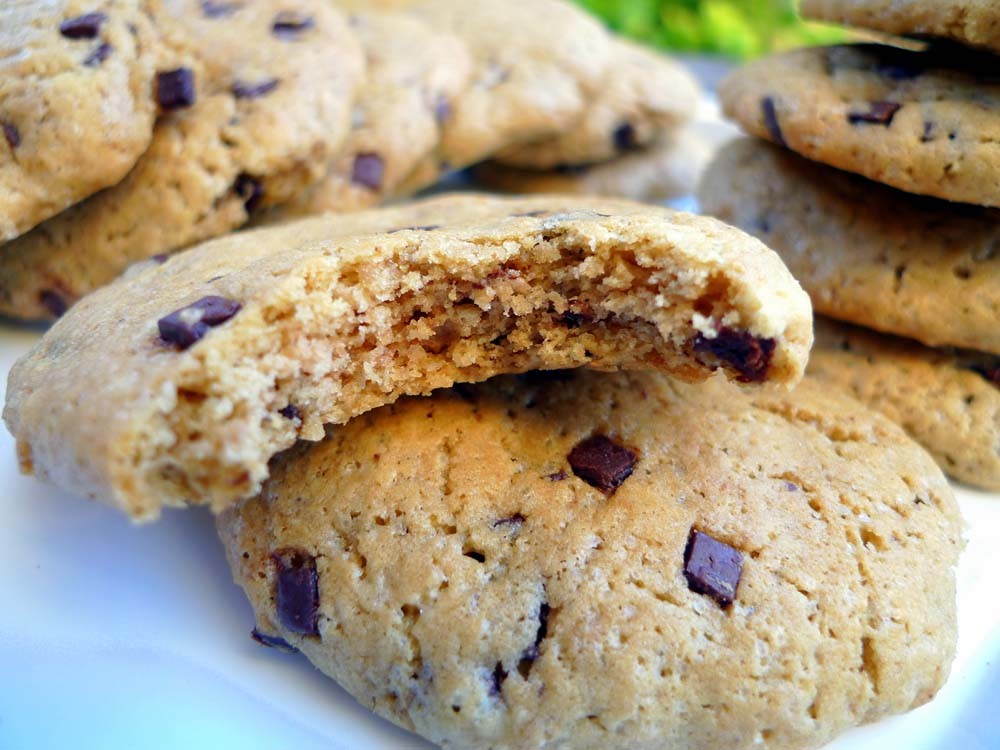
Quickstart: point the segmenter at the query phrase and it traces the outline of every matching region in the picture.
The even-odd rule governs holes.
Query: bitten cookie
[[[6,0],[0,7],[0,242],[14,238],[72,204],[122,179],[150,143],[156,111],[153,82],[157,58],[156,39],[150,15],[155,3],[142,0],[53,0],[43,3],[27,0]]]
[[[964,44],[981,46],[1000,53],[1000,10],[994,0],[802,0],[800,11],[804,16],[821,20],[848,24],[862,28],[902,35],[920,35],[947,38]]]
[[[724,111],[754,135],[771,140],[810,159],[853,172],[906,191],[979,205],[1000,206],[1000,81],[995,74],[996,58],[950,47],[934,47],[921,53],[873,43],[798,50],[757,60],[731,73],[719,88]]]
[[[438,146],[443,122],[448,119],[454,102],[469,82],[472,66],[471,56],[464,43],[454,35],[435,30],[417,18],[398,13],[359,13],[351,16],[351,26],[365,49],[367,72],[354,105],[351,133],[336,156],[329,162],[326,175],[313,187],[300,191],[286,203],[269,212],[268,221],[331,211],[359,210],[373,206],[395,191],[421,160]]]
[[[494,161],[508,166],[538,170],[587,165],[605,161],[651,145],[674,129],[692,118],[698,106],[700,94],[698,85],[684,67],[662,54],[634,43],[616,40],[605,78],[579,122],[564,134],[540,142],[508,147],[492,157]]]
[[[206,503],[217,509],[258,491],[270,458],[299,439],[319,440],[325,423],[340,422],[400,397],[504,372],[573,367],[660,369],[694,381],[718,369],[743,382],[795,383],[803,372],[812,338],[809,300],[773,252],[743,233],[711,219],[628,202],[554,197],[518,201],[458,194],[383,211],[317,218],[225,237],[176,255],[159,265],[152,260],[74,306],[10,372],[5,420],[18,441],[22,467],[62,487],[114,505],[141,519],[155,518],[161,506]]]
[[[1000,357],[948,350],[934,350],[903,339],[882,335],[823,319],[816,319],[816,344],[811,354],[808,370],[810,379],[841,388],[903,426],[911,436],[927,448],[944,470],[955,479],[993,491],[1000,491]]]
[[[162,116],[149,149],[123,181],[43,223],[31,232],[0,247],[0,313],[23,318],[54,318],[82,295],[112,280],[134,261],[168,252],[239,227],[259,207],[280,203],[323,176],[326,159],[348,134],[352,93],[363,72],[361,51],[344,18],[325,0],[261,0],[252,4],[202,3],[195,0],[164,0],[159,25],[166,49],[155,86]]]
[[[718,381],[688,387],[654,373],[583,373],[512,378],[407,399],[332,429],[319,445],[301,445],[278,459],[261,495],[227,512],[217,521],[236,580],[251,600],[260,637],[292,645],[374,712],[447,748],[813,748],[854,725],[917,706],[931,698],[947,677],[956,638],[954,567],[961,547],[960,518],[951,490],[930,457],[895,425],[846,398],[807,384],[791,394],[743,393]]]
[[[932,346],[955,346],[1000,353],[1000,211],[912,196],[812,162],[758,140],[742,139],[725,147],[707,169],[698,192],[700,209],[754,234],[778,252],[809,293],[818,312],[872,328],[912,338]]]

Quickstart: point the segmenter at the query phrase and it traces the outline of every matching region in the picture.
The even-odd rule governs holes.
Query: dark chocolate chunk
[[[5,122],[0,124],[0,127],[3,131],[4,137],[9,146],[12,150],[17,148],[21,144],[19,129],[15,125]]]
[[[634,150],[639,147],[636,130],[631,123],[625,123],[616,128],[613,134],[613,142],[616,149],[621,152]]]
[[[210,329],[226,322],[239,312],[241,305],[234,300],[211,294],[162,318],[157,322],[161,339],[165,342],[176,346],[183,351],[202,338]]]
[[[764,124],[772,141],[783,147],[787,147],[779,121],[774,100],[772,97],[766,97],[761,100],[761,106]]]
[[[589,484],[605,492],[613,492],[632,474],[637,458],[634,452],[615,443],[604,435],[595,435],[578,443],[569,454],[568,460],[574,474]]]
[[[879,124],[888,127],[891,123],[896,113],[903,106],[895,102],[882,101],[870,102],[868,111],[858,112],[849,112],[847,117],[850,124],[855,125],[862,123],[866,123]]]
[[[240,2],[227,2],[220,0],[202,0],[201,5],[202,11],[205,16],[209,18],[216,18],[225,17],[233,14],[242,7]]]
[[[352,182],[366,187],[372,190],[377,190],[381,189],[384,173],[384,160],[376,153],[362,153],[355,156],[352,171]]]
[[[279,622],[287,629],[292,632],[305,635],[319,635],[318,616],[319,602],[318,575],[315,558],[303,550],[292,548],[276,550],[271,556],[276,566],[276,611]]]
[[[158,264],[162,264],[166,262],[170,256],[166,253],[160,253],[153,255],[150,259]]]
[[[184,67],[171,70],[158,72],[156,78],[156,99],[159,106],[162,110],[167,111],[193,106],[196,96],[193,70]]]
[[[560,471],[552,473],[546,476],[549,481],[556,482],[565,480],[568,476],[565,471],[560,470]]]
[[[277,14],[274,19],[272,25],[272,31],[274,35],[282,38],[289,39],[294,38],[303,33],[314,26],[314,21],[312,17],[292,11],[282,11]]]
[[[503,667],[502,663],[498,661],[496,664],[491,676],[492,677],[490,685],[490,696],[497,697],[501,695],[502,686],[508,675],[508,673]]]
[[[434,109],[435,117],[438,123],[444,123],[450,118],[453,110],[451,103],[444,95],[438,97]]]
[[[99,34],[101,26],[107,19],[106,13],[98,12],[91,12],[64,21],[59,25],[59,30],[62,35],[70,39],[93,39]]]
[[[42,290],[39,295],[39,302],[56,318],[60,317],[68,310],[68,304],[61,295],[56,292],[49,290]]]
[[[723,326],[714,338],[708,338],[699,332],[694,341],[694,351],[703,354],[708,354],[735,370],[740,375],[739,380],[743,382],[761,382],[765,379],[771,364],[775,347],[775,339],[758,337],[747,332]]]
[[[255,82],[235,81],[231,90],[237,99],[252,99],[261,97],[269,93],[279,85],[280,81],[277,78],[273,78]]]
[[[106,60],[110,55],[113,49],[110,43],[102,42],[84,59],[83,64],[89,67],[94,67],[98,66]]]
[[[235,193],[243,199],[245,208],[248,213],[252,213],[259,205],[264,195],[264,190],[262,184],[255,178],[247,174],[243,173],[238,176],[234,186]]]
[[[274,648],[291,653],[297,653],[298,649],[279,636],[271,635],[261,632],[255,627],[251,632],[251,638],[258,643],[264,646]]]
[[[279,414],[283,417],[290,420],[302,420],[302,415],[300,410],[295,404],[288,404],[288,405],[279,410]]]
[[[546,602],[541,602],[537,616],[539,624],[533,644],[527,648],[521,657],[522,665],[519,665],[519,670],[524,663],[530,664],[538,658],[542,641],[547,637],[548,629],[548,621],[550,613],[550,605]]]
[[[690,590],[711,597],[723,608],[729,606],[735,598],[742,571],[743,556],[738,550],[704,533],[692,528],[684,553],[684,574]]]

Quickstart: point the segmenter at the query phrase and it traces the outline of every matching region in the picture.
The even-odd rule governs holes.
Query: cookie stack
[[[693,79],[672,61],[613,37],[602,25],[566,0],[499,0],[471,5],[460,0],[383,0],[377,3],[323,0],[99,0],[22,1],[0,7],[0,49],[19,51],[0,57],[0,314],[27,319],[56,318],[84,294],[112,280],[136,261],[163,255],[253,222],[260,224],[324,212],[356,210],[429,186],[442,176],[495,155],[518,165],[584,164],[653,143],[688,119],[698,100]]]
[[[621,200],[552,196],[506,200],[465,194],[354,214],[329,215],[233,234],[148,263],[79,301],[10,372],[5,415],[25,469],[68,490],[116,506],[137,520],[152,520],[166,507],[206,504],[213,508],[235,577],[253,604],[259,643],[299,651],[376,713],[447,748],[816,747],[851,726],[929,701],[945,679],[955,648],[955,564],[961,545],[958,506],[939,468],[897,425],[813,383],[798,387],[813,338],[809,299],[776,255],[751,236],[715,220]]]
[[[993,3],[843,2],[804,0],[802,10],[813,17],[856,24],[891,33],[931,35],[930,41],[804,49],[759,60],[731,74],[719,91],[725,111],[758,139],[729,144],[708,169],[698,194],[703,209],[756,235],[776,250],[810,294],[816,311],[830,318],[817,320],[817,340],[809,370],[811,377],[847,391],[899,422],[934,455],[944,470],[957,479],[982,488],[1000,490],[1000,150],[1000,9]]]

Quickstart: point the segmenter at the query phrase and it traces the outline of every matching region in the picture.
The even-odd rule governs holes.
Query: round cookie
[[[325,441],[283,454],[261,494],[217,519],[236,581],[248,594],[261,636],[284,640],[378,714],[447,748],[815,748],[851,726],[910,709],[930,699],[945,680],[955,648],[955,566],[961,546],[961,521],[951,490],[930,457],[894,424],[809,384],[792,393],[744,393],[717,381],[687,387],[655,373],[578,373],[503,379],[399,402],[330,430]]]
[[[161,55],[166,77],[158,80],[158,94],[170,107],[157,124],[151,145],[125,180],[45,222],[32,231],[0,247],[0,312],[14,317],[39,319],[57,316],[80,297],[115,278],[132,262],[175,250],[241,226],[256,208],[282,202],[322,177],[325,161],[348,133],[352,92],[363,71],[361,52],[343,17],[325,0],[297,0],[293,7],[283,0],[265,0],[252,4],[204,4],[195,0],[164,0],[159,25],[166,49]]]
[[[360,13],[351,16],[351,25],[366,53],[367,65],[366,76],[355,101],[350,134],[336,156],[328,164],[326,176],[311,188],[301,191],[268,215],[268,221],[331,211],[361,210],[380,202],[412,171],[420,160],[439,144],[441,125],[452,109],[453,103],[467,85],[471,71],[471,57],[464,43],[455,35],[434,30],[417,18],[398,13]]]
[[[980,46],[1000,53],[1000,13],[994,0],[802,0],[800,11],[805,17],[851,25],[898,35],[918,35],[946,38],[968,45]]]
[[[719,92],[725,113],[740,123],[748,132],[791,149],[812,160],[857,173],[905,191],[978,205],[1000,206],[1000,80],[990,72],[996,70],[996,58],[950,47],[932,47],[925,51],[912,51],[883,45],[861,44],[802,49],[757,60],[733,72],[723,81]]]
[[[399,4],[436,28],[456,34],[465,42],[475,59],[471,84],[455,102],[443,126],[442,139],[438,149],[419,164],[397,192],[407,194],[434,183],[443,173],[473,165],[511,144],[532,142],[555,136],[572,128],[584,113],[589,100],[598,92],[615,53],[611,36],[597,20],[567,0],[494,0],[469,4],[463,0],[405,0]]]
[[[0,6],[0,243],[13,238],[72,204],[122,179],[150,143],[156,111],[152,82],[156,65],[155,35],[150,17],[151,3],[140,0],[51,0],[43,4],[33,0],[6,0]]]
[[[582,167],[558,169],[547,172],[510,167],[490,161],[475,167],[472,174],[475,182],[489,189],[512,193],[556,193],[617,196],[652,203],[661,202],[692,193],[720,138],[731,135],[725,126],[714,128],[705,122],[697,122],[665,135],[661,142],[602,163]]]
[[[816,341],[808,365],[809,378],[832,387],[840,388],[897,422],[929,451],[944,471],[956,479],[995,492],[1000,490],[1000,357],[948,350],[934,350],[913,342],[818,318],[815,325]]]
[[[951,203],[906,194],[807,160],[756,139],[742,139],[725,146],[707,169],[698,192],[700,209],[757,236],[780,255],[811,296],[816,310],[826,315],[917,340],[931,346],[957,346],[1000,354],[1000,211]]]
[[[609,160],[631,151],[652,145],[669,131],[692,118],[698,106],[700,93],[698,84],[683,66],[660,53],[632,42],[620,40],[615,42],[612,57],[604,81],[578,123],[561,135],[540,142],[508,147],[493,156],[493,160],[507,166],[539,170],[588,165]]]
[[[516,200],[458,194],[389,209],[316,218],[230,235],[177,254],[161,264],[151,260],[72,307],[10,371],[4,418],[18,442],[22,468],[69,490],[117,506],[140,520],[156,517],[162,505],[210,504],[215,510],[258,491],[272,456],[300,439],[319,440],[325,423],[340,422],[401,397],[507,372],[574,367],[658,369],[694,381],[719,370],[741,382],[794,384],[802,376],[812,339],[809,300],[774,253],[754,239],[715,220],[621,200],[553,196]]]

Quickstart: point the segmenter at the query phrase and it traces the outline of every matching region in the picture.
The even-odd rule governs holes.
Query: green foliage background
[[[754,57],[769,51],[808,44],[830,43],[844,39],[844,31],[832,27],[803,21],[797,17],[795,0],[575,0],[581,5],[605,20],[614,29],[652,45],[683,51],[714,53],[740,58]]]

